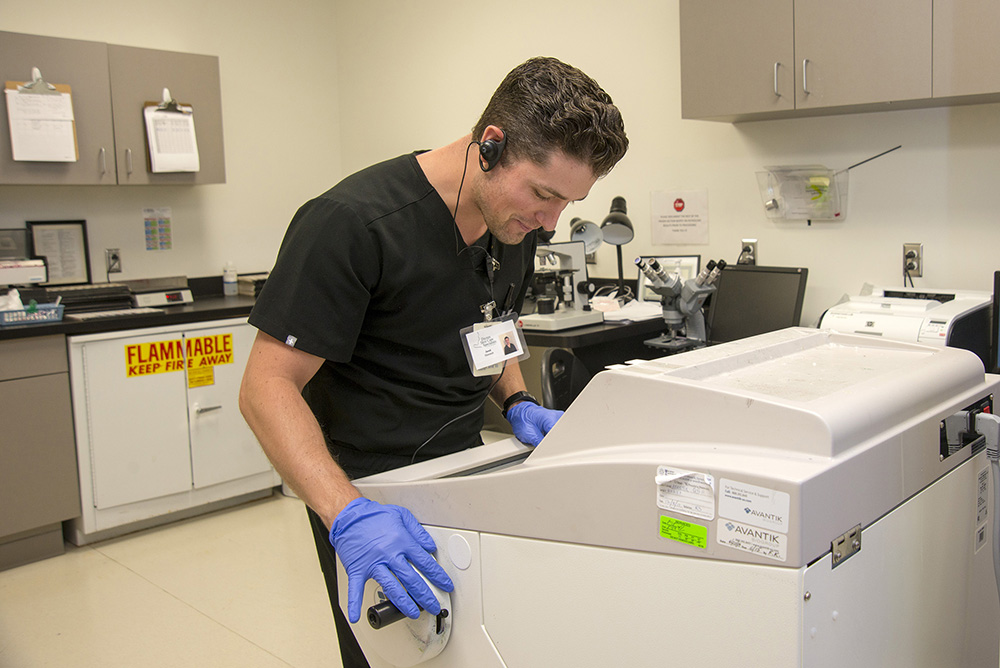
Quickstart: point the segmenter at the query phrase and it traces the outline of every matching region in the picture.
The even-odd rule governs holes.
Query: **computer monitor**
[[[708,339],[710,343],[722,343],[784,328],[799,325],[806,286],[808,272],[806,268],[756,266],[748,265],[727,265],[716,281],[716,292],[711,295],[707,319]]]
[[[700,255],[685,255],[683,256],[640,256],[642,260],[647,262],[652,259],[656,259],[660,266],[669,274],[678,273],[682,281],[696,277],[700,270]],[[640,269],[638,273],[637,288],[637,298],[639,302],[648,301],[657,302],[661,301],[661,296],[652,290],[652,283]]]

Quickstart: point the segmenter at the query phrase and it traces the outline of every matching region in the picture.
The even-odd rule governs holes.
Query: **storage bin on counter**
[[[0,326],[9,326],[58,322],[62,320],[65,306],[61,304],[42,304],[34,307],[4,311],[0,311]]]

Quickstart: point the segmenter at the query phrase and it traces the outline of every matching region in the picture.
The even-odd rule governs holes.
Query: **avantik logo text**
[[[780,524],[784,522],[783,516],[772,513],[767,513],[756,510],[746,506],[745,510],[746,514]]]
[[[735,534],[746,536],[762,541],[778,544],[780,541],[779,537],[773,533],[740,525],[731,526],[727,525]]]

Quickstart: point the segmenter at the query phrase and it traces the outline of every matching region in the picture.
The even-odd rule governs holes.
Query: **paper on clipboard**
[[[55,162],[76,162],[79,158],[72,103],[71,88],[67,85],[51,86],[55,90],[53,94],[38,93],[27,90],[28,82],[6,81],[5,93],[13,161]],[[49,85],[37,78],[34,84]]]
[[[144,111],[151,171],[155,173],[178,172],[200,172],[200,164],[195,131],[193,107],[164,101],[164,103],[146,103]],[[169,93],[165,90],[165,98]]]

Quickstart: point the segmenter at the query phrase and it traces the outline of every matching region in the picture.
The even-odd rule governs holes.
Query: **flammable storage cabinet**
[[[69,524],[68,538],[75,544],[83,544],[225,504],[270,494],[280,481],[238,410],[239,386],[256,330],[242,318],[201,323],[69,337],[70,368],[83,516]]]
[[[429,667],[692,666],[996,668],[1000,656],[1000,609],[993,567],[992,484],[985,440],[975,431],[988,423],[995,450],[997,420],[987,413],[1000,377],[986,375],[979,359],[969,351],[795,328],[669,357],[617,367],[598,373],[535,451],[508,439],[355,482],[367,497],[410,508],[437,541],[436,557],[454,581],[454,592],[439,595],[448,614],[396,622],[376,628],[383,594],[373,580],[366,585],[362,618],[354,629],[373,668],[422,664]],[[341,567],[341,605],[346,608],[346,581]]]

